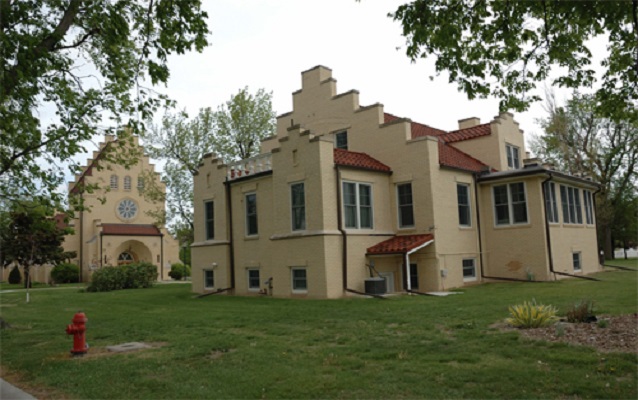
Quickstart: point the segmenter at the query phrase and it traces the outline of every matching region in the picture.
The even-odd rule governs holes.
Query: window
[[[465,184],[457,184],[458,215],[459,217],[459,225],[469,227],[471,226],[471,211],[470,204],[469,185]]]
[[[573,270],[576,271],[580,271],[582,270],[581,263],[581,253],[579,252],[574,252],[573,254],[572,252],[573,264]]]
[[[496,186],[493,187],[493,194],[495,218],[496,225],[503,225],[527,223],[527,211],[525,189],[524,183],[520,182]]]
[[[463,273],[463,277],[464,281],[471,281],[476,280],[476,272],[475,259],[463,259],[462,262]]]
[[[126,252],[122,252],[118,257],[118,265],[130,264],[134,262],[135,261],[134,256],[130,253]]]
[[[306,229],[305,206],[305,190],[304,183],[297,183],[291,185],[291,202],[292,224],[292,229],[293,231]]]
[[[143,190],[144,188],[144,178],[142,177],[138,177],[137,180],[137,186],[138,190]]]
[[[419,287],[418,272],[418,268],[417,264],[412,264],[411,262],[410,267],[410,278],[409,276],[410,281],[411,289],[418,289]]]
[[[362,228],[373,229],[372,199],[372,187],[368,184],[343,182],[343,196],[345,223],[346,228],[364,229]]]
[[[545,205],[547,221],[551,223],[559,223],[557,204],[556,200],[555,185],[553,182],[545,182]]]
[[[292,290],[295,292],[307,292],[307,274],[305,268],[294,268],[291,270],[292,276]]]
[[[260,288],[260,273],[259,269],[248,269],[248,289],[251,290],[259,290]]]
[[[207,201],[204,203],[205,215],[205,228],[206,240],[214,239],[215,235],[214,222],[214,201]]]
[[[110,180],[110,188],[113,189],[118,189],[118,176],[116,175],[111,175]]]
[[[246,205],[246,236],[254,235],[258,235],[257,210],[257,201],[255,193],[245,195]]]
[[[397,186],[398,203],[399,219],[399,227],[402,228],[409,227],[413,227],[414,225],[413,200],[411,183],[405,183]]]
[[[342,132],[337,132],[335,135],[335,147],[341,149],[348,150],[348,140],[347,131],[340,131]]]
[[[579,189],[567,186],[561,185],[560,189],[563,214],[563,222],[567,224],[582,224],[582,211],[580,201],[580,193]]]
[[[129,191],[131,190],[131,177],[129,176],[125,176],[123,182],[123,184],[124,190]]]
[[[214,287],[214,271],[212,270],[204,270],[204,288],[209,289]]]
[[[591,192],[589,191],[583,190],[584,195],[585,213],[586,219],[586,223],[589,225],[593,224],[593,214],[594,216],[593,207],[593,197]]]
[[[506,148],[508,167],[512,169],[519,169],[520,167],[520,150],[518,147],[508,144],[506,144]]]

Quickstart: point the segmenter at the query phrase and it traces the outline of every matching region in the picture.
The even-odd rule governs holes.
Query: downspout
[[[541,185],[542,193],[542,200],[545,216],[545,225],[546,241],[549,254],[549,262],[550,272],[554,274],[554,279],[556,280],[555,275],[559,275],[577,278],[586,280],[597,281],[601,281],[595,278],[561,272],[554,270],[554,266],[552,253],[550,231],[549,222],[547,216],[547,210],[545,183],[550,181],[554,178],[552,172],[548,172],[549,176],[546,180],[543,181]]]
[[[231,193],[231,189],[230,182],[226,176],[226,181],[224,182],[226,191],[226,199],[228,216],[229,236],[229,248],[230,274],[231,284],[229,289],[235,289],[235,267],[234,250],[233,229]]]
[[[84,229],[83,222],[83,206],[84,204],[82,191],[80,191],[80,200],[81,206],[79,218],[80,229],[79,236],[80,243],[79,250],[80,278],[80,282],[83,282],[83,246],[84,248],[83,233]]]
[[[342,273],[343,289],[346,291],[350,291],[355,293],[359,293],[348,289],[347,278],[347,235],[345,230],[342,225],[343,224],[342,211],[342,204],[341,200],[342,196],[341,191],[341,179],[342,179],[340,166],[335,164],[337,181],[336,182],[337,188],[337,214],[338,230],[340,231],[342,238]]]
[[[479,206],[478,185],[477,174],[474,174],[474,184],[475,204],[477,224],[477,228],[479,244],[479,255],[481,275],[481,279],[487,279],[508,281],[517,282],[533,282],[540,283],[540,281],[531,281],[522,279],[505,277],[500,277],[488,276],[484,274],[483,251],[482,243],[481,226],[480,212]]]
[[[103,257],[103,233],[101,230],[100,235],[100,257],[99,261],[100,269],[104,266],[105,263]]]
[[[163,262],[164,258],[163,247],[163,240],[164,234],[161,234],[160,237],[160,280],[163,280],[163,267],[164,263]]]

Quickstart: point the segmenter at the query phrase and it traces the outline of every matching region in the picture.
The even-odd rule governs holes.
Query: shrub
[[[557,310],[554,306],[548,305],[536,304],[535,299],[531,302],[525,302],[522,304],[511,306],[510,305],[509,310],[511,317],[506,319],[507,323],[515,327],[522,328],[534,328],[548,325],[558,320],[556,316]]]
[[[12,270],[10,271],[8,279],[8,283],[11,284],[20,284],[22,279],[21,276],[20,272],[17,266],[14,266]]]
[[[189,277],[191,272],[191,269],[189,265],[185,265],[180,263],[176,263],[171,265],[171,270],[169,273],[169,275],[172,279],[177,280],[181,280],[182,278]]]
[[[106,266],[93,273],[90,286],[86,289],[91,292],[99,292],[125,289],[146,288],[151,287],[153,283],[157,278],[157,269],[153,264],[145,262],[140,262],[114,267]]]
[[[79,268],[77,265],[70,263],[60,263],[54,267],[51,271],[51,276],[52,280],[56,283],[79,283]]]
[[[573,304],[566,314],[567,321],[572,323],[587,322],[587,323],[597,321],[596,317],[594,313],[594,302],[590,300],[582,300],[574,304]]]

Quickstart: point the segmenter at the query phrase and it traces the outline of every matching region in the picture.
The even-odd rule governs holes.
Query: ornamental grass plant
[[[550,325],[558,321],[557,310],[554,306],[549,305],[537,304],[535,298],[530,302],[526,301],[520,304],[509,307],[510,317],[506,319],[507,323],[515,327],[524,329],[535,328]]]

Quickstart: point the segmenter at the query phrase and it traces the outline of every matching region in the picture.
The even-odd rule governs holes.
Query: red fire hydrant
[[[88,320],[83,312],[79,312],[74,315],[71,325],[70,323],[66,329],[67,334],[74,335],[74,344],[73,348],[70,352],[75,356],[80,356],[86,353],[88,347],[86,343],[85,336],[86,327],[85,325]]]

